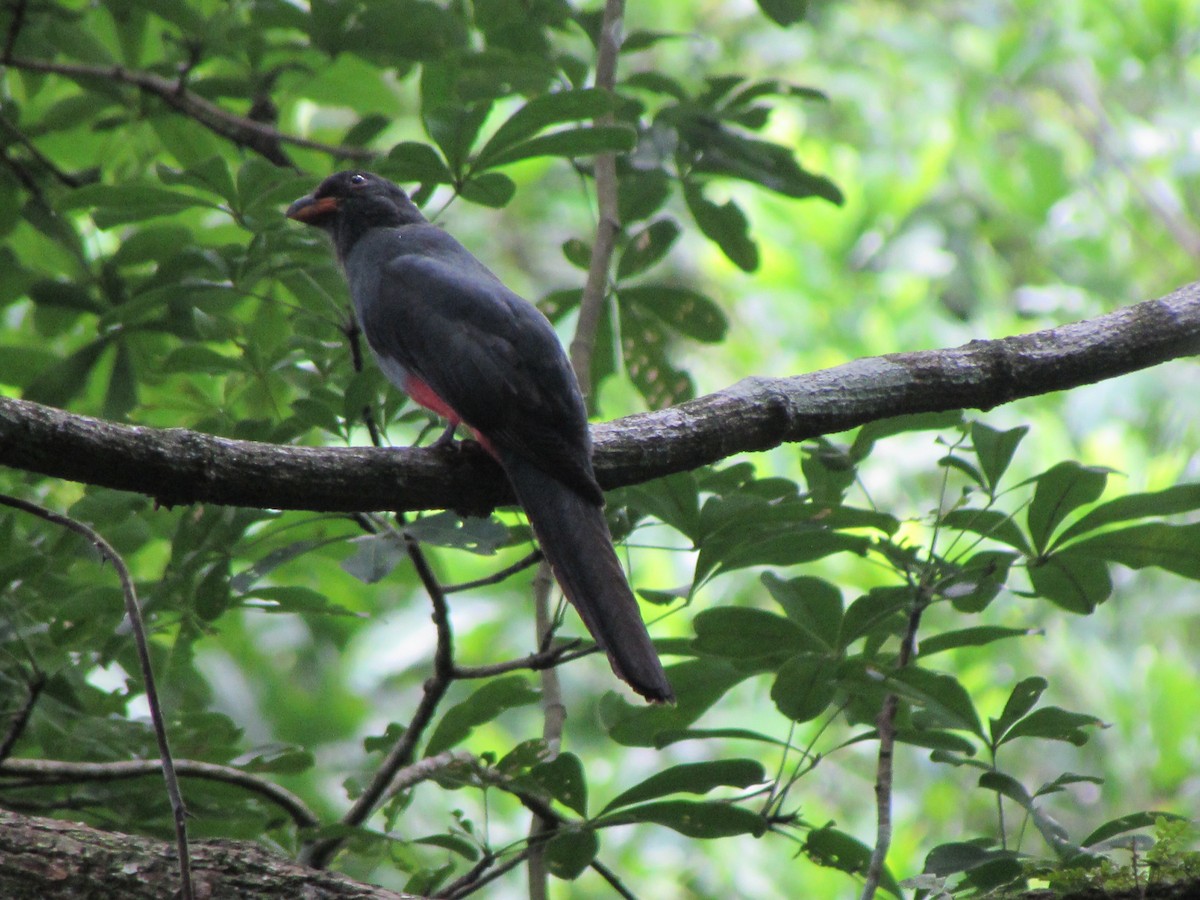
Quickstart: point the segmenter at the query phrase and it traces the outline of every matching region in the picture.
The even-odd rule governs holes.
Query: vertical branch
[[[611,262],[620,225],[617,198],[616,159],[614,153],[602,153],[594,161],[598,216],[597,228],[575,333],[570,346],[571,362],[584,397],[590,396],[592,389],[590,371],[598,327],[607,295]],[[624,10],[624,0],[606,0],[598,38],[595,87],[612,92],[615,86],[615,75]],[[565,715],[557,671],[553,667],[542,670],[544,724],[543,737],[552,756],[556,756],[560,748]],[[553,826],[541,816],[534,814],[529,834],[535,839],[531,847],[528,867],[529,895],[532,900],[543,900],[547,896],[548,875],[544,862],[544,842],[536,840],[537,836]],[[553,626],[550,608],[553,580],[549,563],[542,561],[535,579],[536,628],[539,647],[548,640]],[[610,112],[596,118],[595,125],[611,125],[615,119]]]
[[[880,741],[875,788],[877,812],[877,834],[860,899],[872,900],[879,885],[892,835],[891,807],[895,738],[895,719],[898,709],[898,696],[892,692],[886,698],[876,722]],[[925,586],[920,586],[910,614],[898,657],[897,668],[903,670],[910,662],[916,650],[916,637],[922,614],[928,603]]]
[[[607,293],[609,269],[620,225],[617,198],[616,158],[614,153],[598,154],[594,162],[598,215],[597,229],[575,334],[570,347],[571,360],[582,391],[587,397],[591,392],[590,370],[597,330]],[[615,85],[615,74],[624,9],[624,0],[606,0],[599,36],[595,87],[612,92]],[[596,125],[611,125],[615,119],[610,111],[595,119]]]
[[[159,750],[164,780],[174,819],[180,883],[181,900],[194,900],[186,824],[186,811],[167,738],[166,727],[150,657],[147,635],[132,578],[124,560],[106,540],[90,527],[78,521],[17,498],[0,495],[0,503],[26,512],[79,534],[91,543],[103,557],[111,562],[117,573],[122,589],[127,615],[133,635],[147,701]]]

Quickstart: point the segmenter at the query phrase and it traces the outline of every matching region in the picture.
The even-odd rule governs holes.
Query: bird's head
[[[363,171],[345,171],[327,177],[314,192],[293,202],[285,212],[288,218],[321,228],[332,236],[340,252],[347,252],[350,246],[369,229],[377,227],[394,227],[427,221],[402,188],[383,178]]]

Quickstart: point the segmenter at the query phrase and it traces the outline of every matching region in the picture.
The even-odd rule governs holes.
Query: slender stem
[[[16,743],[24,731],[34,708],[47,682],[45,674],[39,671],[35,673],[28,685],[26,700],[11,720],[9,727],[0,743],[0,766],[9,758]]]
[[[448,594],[462,592],[499,583],[516,574],[543,560],[541,549],[536,549],[515,563],[489,576],[463,583],[443,586],[443,593]]]
[[[877,823],[877,835],[860,898],[866,900],[873,898],[880,882],[892,835],[891,802],[894,770],[895,722],[899,701],[898,696],[892,692],[886,697],[876,722],[880,743],[875,787]],[[916,637],[922,614],[928,603],[924,586],[919,586],[899,652],[897,669],[904,669],[915,655]]]

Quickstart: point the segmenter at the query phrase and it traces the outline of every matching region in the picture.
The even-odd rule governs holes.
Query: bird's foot
[[[440,450],[447,450],[458,451],[460,448],[460,442],[456,440],[455,436],[458,425],[456,422],[450,422],[445,429],[430,445],[431,449]]]

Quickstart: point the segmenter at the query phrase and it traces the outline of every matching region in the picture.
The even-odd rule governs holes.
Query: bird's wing
[[[550,323],[537,309],[508,289],[450,236],[427,225],[421,240],[398,241],[405,252],[395,252],[386,260],[373,297],[359,298],[358,306],[367,339],[377,354],[394,359],[431,388],[468,425],[480,432],[499,450],[514,452],[598,502],[601,496],[592,471],[585,408],[568,361]]]

